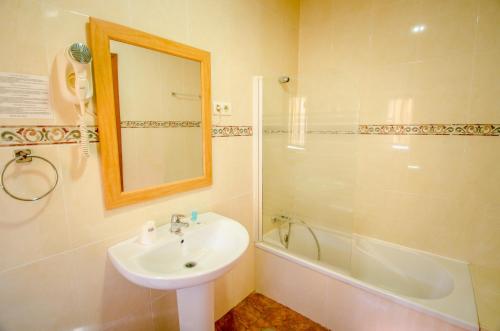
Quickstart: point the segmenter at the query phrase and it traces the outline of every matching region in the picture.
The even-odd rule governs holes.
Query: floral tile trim
[[[459,135],[482,136],[500,136],[500,124],[419,124],[415,125],[359,125],[359,134],[370,134],[393,135]]]
[[[80,134],[78,126],[40,125],[42,126],[0,126],[0,147],[17,146],[41,145],[58,144],[72,144],[80,142]],[[212,137],[252,136],[253,131],[251,126],[213,126],[212,131]],[[95,143],[99,141],[98,128],[95,126],[87,126],[89,142]],[[164,126],[167,127],[198,127],[196,126],[184,126]],[[159,126],[151,126],[155,128]],[[143,123],[148,122],[143,120]],[[149,123],[145,125],[151,125]]]
[[[388,125],[384,124],[380,125],[375,124],[373,125],[359,125],[357,129],[334,129],[330,130],[326,129],[320,130],[307,130],[306,134],[359,134],[382,135],[456,135],[479,136],[500,136],[500,124],[420,124],[398,125]],[[288,129],[273,128],[271,129],[264,129],[264,134],[285,134],[290,133]]]
[[[0,146],[19,146],[36,145],[59,144],[69,144],[78,143],[80,140],[80,132],[78,126],[28,126],[24,127],[18,126],[0,126]],[[89,142],[98,142],[98,130],[96,126],[88,126],[87,130]]]
[[[253,130],[252,126],[213,126],[212,129],[212,137],[224,137],[245,136],[252,136],[253,134]]]
[[[181,128],[188,127],[201,127],[201,121],[121,121],[121,128],[176,128],[183,127]]]
[[[356,134],[379,135],[445,135],[478,136],[500,136],[500,124],[430,124],[408,125],[378,125],[359,125],[358,130],[308,130],[307,134]],[[81,135],[77,126],[40,125],[42,126],[0,126],[0,147],[57,144],[69,144],[78,143]],[[201,123],[194,121],[124,121],[126,127],[145,128],[200,127]],[[212,137],[217,138],[222,137],[253,136],[253,126],[212,126]],[[87,126],[89,142],[99,142],[98,130],[97,126]],[[284,129],[264,129],[264,134],[285,134],[290,131]]]
[[[357,134],[360,133],[356,130],[306,130],[305,134]],[[265,134],[287,134],[291,131],[288,130],[276,129],[264,129],[263,132]]]

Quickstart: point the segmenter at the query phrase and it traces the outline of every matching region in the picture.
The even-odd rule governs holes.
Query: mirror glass
[[[203,176],[202,106],[201,93],[201,66],[199,62],[144,48],[112,40],[110,46],[114,94],[117,119],[119,155],[122,178],[121,183],[122,191],[130,191]]]

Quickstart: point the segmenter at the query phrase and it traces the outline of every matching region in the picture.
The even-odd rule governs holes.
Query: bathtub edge
[[[379,295],[391,301],[402,305],[406,307],[442,320],[446,322],[469,331],[479,331],[479,322],[477,321],[475,325],[447,314],[430,309],[419,303],[414,302],[410,302],[401,297],[379,288],[373,286],[349,276],[332,270],[317,264],[308,261],[302,258],[284,252],[270,244],[260,241],[255,242],[256,247],[274,255],[285,259],[291,262],[329,277],[375,295]]]

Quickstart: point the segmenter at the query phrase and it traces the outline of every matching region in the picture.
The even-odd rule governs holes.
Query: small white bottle
[[[153,244],[156,238],[156,228],[155,221],[151,220],[149,220],[143,225],[141,233],[139,237],[139,243],[143,245],[149,245]]]

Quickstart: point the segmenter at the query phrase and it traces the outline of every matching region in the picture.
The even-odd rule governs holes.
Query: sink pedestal
[[[209,282],[197,286],[186,288],[177,289],[177,301],[180,329],[182,331],[214,331],[214,282]]]

